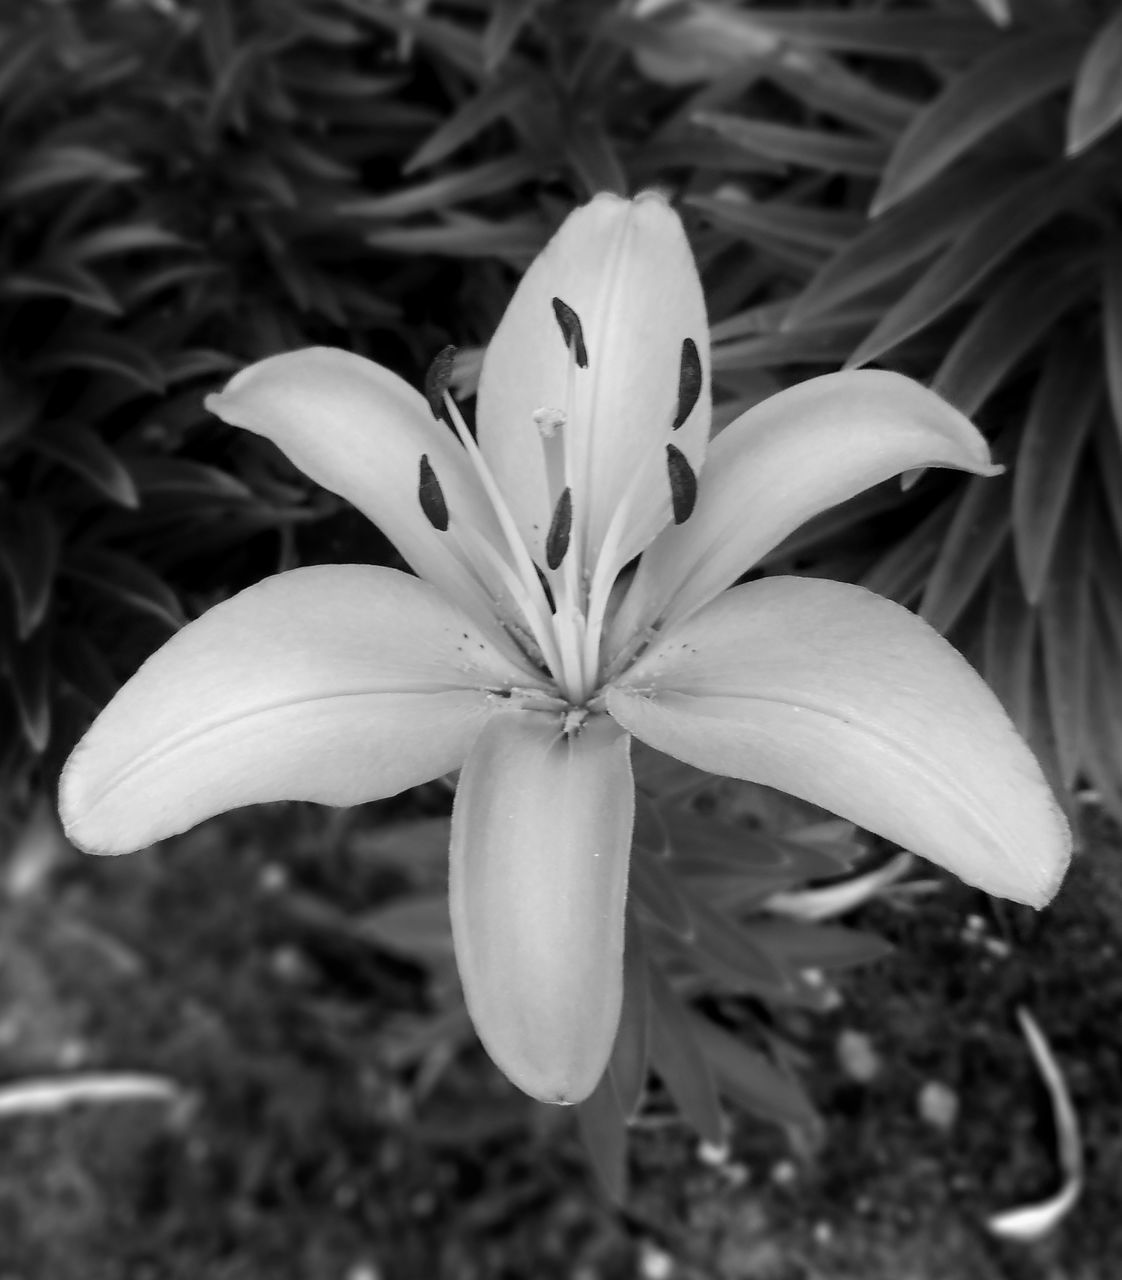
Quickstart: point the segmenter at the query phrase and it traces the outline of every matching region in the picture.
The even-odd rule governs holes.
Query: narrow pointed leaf
[[[10,582],[15,608],[17,637],[22,641],[31,636],[44,621],[50,604],[59,556],[59,533],[51,513],[41,505],[28,503],[15,506],[9,511],[7,520],[0,524],[0,573],[5,573]]]
[[[1041,629],[1049,711],[1062,783],[1069,790],[1078,778],[1084,755],[1083,741],[1088,691],[1088,646],[1090,631],[1091,596],[1086,557],[1087,510],[1085,505],[1073,504],[1058,542],[1055,568],[1041,602]]]
[[[717,112],[701,112],[692,117],[695,124],[715,132],[735,145],[745,148],[748,152],[788,164],[834,173],[841,172],[875,177],[882,171],[887,154],[885,143],[838,131],[828,132]]]
[[[30,439],[33,448],[81,476],[106,497],[124,507],[134,510],[139,504],[140,498],[132,476],[118,456],[95,431],[76,421],[53,421],[43,423]]]
[[[799,969],[839,970],[874,962],[891,954],[895,948],[881,938],[840,925],[788,920],[763,920],[753,922],[751,926],[754,941],[784,966]]]
[[[606,1069],[592,1093],[576,1106],[577,1120],[580,1136],[601,1186],[608,1197],[614,1204],[622,1204],[626,1194],[626,1170],[627,1136],[625,1118],[609,1073]]]
[[[1113,419],[1118,438],[1122,441],[1122,239],[1119,239],[1104,257],[1102,271],[1103,363]]]
[[[1013,479],[1012,519],[1017,562],[1027,598],[1034,604],[1041,600],[1065,511],[1071,496],[1077,468],[1101,402],[1101,384],[1097,369],[1076,339],[1057,338],[1050,349],[1032,401],[1018,450]]]
[[[955,513],[927,581],[919,612],[937,631],[947,635],[985,580],[995,559],[1008,539],[1011,521],[1009,506],[1013,483],[1006,472],[1002,477],[971,477],[957,501]]]
[[[870,209],[875,217],[915,192],[1016,115],[1068,83],[1078,63],[1082,42],[1048,27],[1010,41],[1003,41],[992,53],[972,63],[932,103],[914,118],[897,143]]]
[[[1102,26],[1083,56],[1078,68],[1068,120],[1067,154],[1072,157],[1091,146],[1116,126],[1122,118],[1122,9],[1118,9]]]
[[[941,246],[953,240],[962,228],[973,222],[1016,176],[993,165],[982,168],[974,166],[941,176],[932,183],[922,202],[913,202],[891,210],[871,224],[818,270],[800,294],[793,300],[783,320],[783,329],[798,329],[808,321],[852,301],[934,254]]]
[[[636,901],[650,918],[676,936],[688,940],[694,935],[693,922],[687,906],[679,892],[675,877],[666,867],[663,861],[644,852],[634,857],[631,873],[631,891]]]
[[[649,1049],[649,1012],[648,965],[643,932],[633,914],[629,911],[625,932],[624,977],[624,992],[619,1027],[607,1070],[620,1110],[628,1122],[639,1112],[646,1084]]]
[[[651,1055],[654,1068],[683,1116],[703,1140],[719,1146],[727,1139],[727,1128],[712,1073],[695,1034],[695,1020],[656,965],[649,970],[651,1005]]]
[[[753,1114],[774,1123],[816,1127],[819,1119],[812,1103],[796,1080],[781,1070],[762,1054],[746,1045],[742,1040],[700,1015],[691,1014],[690,1023],[697,1042],[711,1066],[721,1092]]]
[[[1022,734],[1027,738],[1031,729],[1032,684],[1037,633],[1037,612],[1026,603],[1010,550],[1003,552],[1001,566],[991,574],[985,619],[983,625],[983,650],[982,669],[987,681]]]
[[[852,368],[873,361],[934,321],[971,292],[989,273],[1050,219],[1069,200],[1072,181],[1048,168],[1018,184],[991,204],[928,269],[864,340],[846,364]]]
[[[960,332],[932,380],[932,388],[968,416],[974,416],[988,397],[1006,380],[1019,363],[1072,306],[1093,291],[1092,263],[1073,255],[1069,248],[1054,257],[1034,256],[992,291]],[[1122,325],[1118,337],[1122,344]]]

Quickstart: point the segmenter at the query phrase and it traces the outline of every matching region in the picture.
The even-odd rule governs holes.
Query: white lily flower
[[[625,902],[634,808],[630,735],[702,769],[773,785],[820,805],[935,861],[985,891],[1040,906],[1055,892],[1069,858],[1070,834],[1034,758],[983,681],[943,639],[910,612],[855,586],[786,576],[732,586],[751,564],[810,516],[906,469],[940,465],[993,474],[985,441],[963,416],[920,385],[890,372],[852,371],[819,377],[756,405],[710,443],[708,329],[700,282],[680,221],[662,197],[646,192],[630,202],[605,193],[571,214],[522,280],[486,353],[479,386],[476,443],[446,389],[450,359],[438,359],[424,397],[383,367],[338,350],[312,349],[267,359],[239,373],[208,406],[227,422],[273,439],[300,469],[378,522],[419,576],[367,565],[308,567],[274,576],[217,606],[179,632],[123,687],[75,750],[61,778],[60,809],[71,840],[94,853],[133,851],[238,805],[289,798],[347,806],[388,796],[462,766],[452,819],[450,898],[456,956],[472,1021],[493,1060],[523,1090],[548,1102],[579,1102],[596,1086],[612,1047],[620,1011]],[[632,579],[620,572],[641,554]]]

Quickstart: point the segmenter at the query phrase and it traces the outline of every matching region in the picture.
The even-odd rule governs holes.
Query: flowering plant
[[[355,805],[462,768],[452,818],[449,894],[456,958],[471,1018],[489,1054],[518,1086],[547,1102],[583,1100],[603,1074],[620,1018],[627,867],[634,820],[631,735],[695,767],[788,790],[928,857],[989,892],[1041,906],[1055,891],[1069,855],[1070,836],[1035,760],[982,680],[929,626],[904,609],[853,585],[784,576],[733,586],[746,569],[809,516],[907,468],[939,465],[995,474],[984,440],[962,414],[911,380],[883,371],[853,371],[816,378],[757,404],[711,442],[706,309],[681,222],[659,194],[599,196],[570,216],[524,277],[483,359],[474,438],[447,389],[452,360],[438,357],[422,396],[384,368],[342,351],[317,349],[273,357],[240,372],[208,406],[226,421],[273,439],[304,472],[375,519],[419,575],[363,565],[298,568],[255,585],[188,624],[144,665],[96,721],[63,770],[59,806],[70,838],[92,852],[132,851],[237,805],[287,798]]]

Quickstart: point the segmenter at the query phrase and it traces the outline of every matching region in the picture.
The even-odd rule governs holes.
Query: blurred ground
[[[368,864],[307,810],[289,809],[212,824],[154,853],[108,862],[69,856],[0,901],[0,1083],[73,1071],[151,1071],[178,1084],[181,1100],[104,1103],[49,1115],[0,1117],[0,1280],[500,1280],[531,1277],[768,1280],[1111,1280],[1122,1254],[1122,851],[1115,835],[1096,832],[1055,907],[1042,915],[1003,907],[951,883],[935,896],[871,908],[861,921],[899,945],[895,959],[847,977],[840,1006],[826,1018],[789,1017],[783,1027],[805,1056],[805,1074],[826,1118],[825,1144],[817,1156],[791,1151],[783,1134],[741,1118],[728,1165],[707,1165],[678,1125],[655,1118],[635,1132],[632,1193],[622,1214],[603,1203],[584,1164],[568,1112],[530,1105],[498,1078],[477,1050],[414,1078],[385,1066],[396,1012],[424,1007],[421,974],[332,929],[307,903],[353,911],[393,890],[393,872]],[[1015,1247],[994,1242],[980,1226],[984,1215],[1051,1193],[1057,1181],[1048,1101],[1014,1018],[1017,1003],[1028,1005],[1054,1046],[1081,1116],[1089,1186],[1075,1212],[1048,1243]]]

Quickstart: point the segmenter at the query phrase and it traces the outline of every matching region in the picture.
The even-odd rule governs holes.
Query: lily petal
[[[822,580],[779,577],[732,588],[687,621],[669,628],[607,696],[608,711],[637,738],[696,767],[769,785],[811,801],[938,863],[964,880],[991,893],[1040,907],[1054,895],[1070,857],[1071,835],[1037,763],[991,691],[963,658],[928,625],[907,610],[858,587]]]
[[[450,907],[456,957],[469,1013],[486,1050],[505,1075],[531,1096],[553,1103],[577,1103],[589,1095],[606,1069],[621,1010],[625,898],[634,806],[628,737],[606,715],[591,716],[575,736],[563,736],[559,717],[532,711],[513,711],[496,716],[481,732],[462,769],[453,809],[450,874]]]
[[[536,558],[544,564],[543,545],[558,494],[549,492],[535,410],[560,410],[568,416],[560,430],[570,462],[574,530],[581,530],[585,562],[593,564],[614,511],[634,480],[635,508],[628,521],[626,559],[638,553],[672,516],[665,446],[672,442],[697,472],[704,455],[710,424],[708,326],[699,277],[680,220],[661,195],[649,191],[630,201],[604,192],[569,216],[521,280],[483,359],[476,414],[480,445]],[[687,365],[694,360],[689,413],[675,430],[685,341],[692,343]],[[573,330],[572,314],[578,324],[588,367],[573,369],[565,334]]]
[[[429,585],[393,569],[339,564],[298,569],[265,580],[216,606],[173,636],[120,690],[72,753],[60,782],[60,811],[69,839],[92,853],[122,853],[139,849],[216,814],[245,804],[284,799],[349,805],[391,795],[458,767],[497,701],[482,690],[525,683],[525,676],[466,617]]]
[[[996,474],[986,442],[970,421],[937,395],[905,376],[878,369],[829,373],[786,389],[747,410],[713,440],[700,480],[696,508],[687,523],[667,528],[646,552],[612,630],[613,647],[659,618],[680,619],[706,603],[753,566],[761,557],[811,517],[902,471],[925,466],[953,467],[984,475]]]
[[[345,498],[379,526],[414,570],[481,618],[486,610],[458,556],[457,526],[463,521],[496,541],[493,513],[463,451],[449,428],[434,418],[425,397],[392,372],[367,359],[339,349],[311,348],[267,358],[239,372],[221,393],[207,397],[206,407],[226,422],[271,439],[303,473],[328,490]],[[424,515],[419,495],[422,456],[438,484],[448,513],[449,529],[441,531]]]

